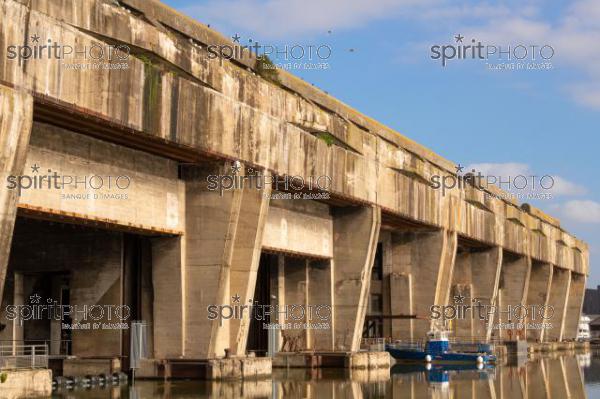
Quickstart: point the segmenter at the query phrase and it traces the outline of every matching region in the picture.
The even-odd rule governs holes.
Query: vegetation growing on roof
[[[280,83],[277,67],[267,55],[261,55],[256,58],[255,70],[257,74],[265,79],[274,83]]]

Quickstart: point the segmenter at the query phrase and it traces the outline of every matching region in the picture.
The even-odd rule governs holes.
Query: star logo
[[[33,164],[35,165],[31,166],[32,173],[38,173],[39,171],[40,166],[37,165],[37,164]]]
[[[464,38],[465,37],[460,34],[454,36],[456,41],[456,43],[462,43]]]
[[[232,164],[231,169],[233,174],[238,174],[236,173],[240,172],[241,167],[241,163],[238,161],[236,161]]]
[[[463,166],[459,163],[456,167],[455,165],[456,172],[457,174],[463,172],[464,166]]]
[[[41,299],[41,295],[40,297],[36,292],[36,294],[29,297],[31,303],[34,304],[39,304]]]
[[[34,34],[31,38],[32,42],[37,43],[39,42],[40,36],[39,36],[36,34]]]
[[[239,294],[234,295],[236,296],[232,296],[233,303],[240,303],[241,296],[240,298]]]
[[[460,294],[454,296],[454,302],[457,303],[463,303],[463,302],[465,298],[466,297]]]
[[[237,43],[241,43],[240,42],[241,35],[240,37],[237,33],[233,36],[232,37],[233,41]]]

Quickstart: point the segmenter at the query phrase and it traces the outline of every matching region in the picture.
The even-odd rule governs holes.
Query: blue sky
[[[588,286],[600,285],[600,186],[596,173],[599,168],[600,70],[600,0],[553,1],[531,0],[493,2],[434,0],[165,0],[167,4],[218,30],[226,36],[240,35],[242,44],[249,39],[274,46],[295,45],[329,45],[332,51],[326,70],[291,70],[297,75],[350,105],[461,165],[475,165],[484,173],[496,175],[552,175],[556,180],[551,199],[529,201],[559,219],[566,229],[589,243],[591,270]],[[485,63],[494,65],[516,61],[491,57],[487,60],[449,60],[447,67],[430,58],[432,45],[458,45],[456,34],[466,37],[462,43],[470,44],[471,40],[505,49],[509,46],[551,46],[555,53],[548,61],[553,65],[551,70],[488,70]],[[530,60],[530,51],[526,61],[539,65],[542,59]]]

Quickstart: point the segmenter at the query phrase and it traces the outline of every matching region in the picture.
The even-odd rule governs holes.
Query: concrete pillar
[[[207,168],[190,168],[183,171],[186,182],[186,260],[184,277],[185,297],[184,340],[184,356],[190,358],[213,358],[223,356],[228,347],[233,354],[244,354],[249,324],[248,311],[244,312],[244,321],[229,319],[209,320],[207,308],[211,305],[226,305],[237,306],[248,305],[253,298],[260,252],[270,193],[270,186],[260,189],[253,183],[246,180],[243,187],[222,191],[211,191],[207,178],[217,175],[233,176],[233,168],[227,165],[223,167]]]
[[[381,210],[377,207],[350,207],[335,209],[333,217],[333,232],[334,236],[333,255],[334,285],[334,324],[335,350],[355,351],[359,349],[361,336],[368,303],[369,286],[371,279],[370,275],[376,250],[381,222]]]
[[[329,323],[330,329],[313,329],[309,330],[310,337],[309,342],[309,347],[314,350],[321,351],[332,351],[334,348],[334,339],[333,312],[331,306],[334,302],[333,291],[333,272],[330,260],[312,260],[308,262],[307,276],[308,286],[308,304],[316,312],[318,308],[319,313],[313,315],[313,318],[308,322],[315,323]],[[329,317],[327,317],[327,307],[322,305],[329,305]]]
[[[500,338],[513,340],[526,338],[525,329],[518,329],[516,324],[524,324],[526,321],[524,312],[521,307],[526,304],[531,266],[531,258],[524,256],[520,256],[504,253],[503,257],[500,283],[498,295],[498,299],[499,310],[497,314],[499,323],[504,324],[509,323],[515,325],[515,328],[502,328],[497,332]]]
[[[532,265],[527,296],[527,306],[528,310],[536,309],[533,313],[528,316],[527,323],[544,323],[545,321],[537,310],[547,308],[551,285],[553,268],[551,264],[533,261]],[[531,341],[537,341],[541,343],[545,329],[539,329],[531,329],[527,330],[527,339]],[[541,310],[544,314],[548,313]]]
[[[249,303],[254,297],[258,270],[260,259],[264,228],[269,208],[270,187],[263,190],[249,188],[243,190],[242,202],[240,206],[240,211],[233,250],[229,285],[232,295],[239,294],[243,303]],[[245,317],[241,320],[235,319],[230,320],[230,347],[234,355],[245,355],[250,323],[250,317]]]
[[[586,281],[586,276],[575,272],[571,271],[571,279],[568,298],[567,305],[563,335],[563,339],[575,339],[577,336],[578,327],[584,298]]]
[[[493,247],[484,249],[476,249],[470,253],[472,271],[471,271],[474,302],[473,304],[478,308],[473,310],[474,315],[473,322],[473,338],[480,340],[488,340],[491,336],[493,324],[493,320],[482,318],[485,312],[484,306],[495,306],[497,303],[497,299],[501,267],[503,260],[503,255],[501,247]]]
[[[22,306],[25,304],[24,281],[24,277],[22,273],[16,272],[14,274],[13,297],[12,304],[16,306]],[[18,318],[12,321],[12,331],[13,349],[13,353],[16,354],[17,345],[22,345],[24,341],[24,328],[23,321]]]
[[[548,342],[559,341],[563,339],[564,324],[567,308],[568,296],[570,289],[570,284],[571,280],[570,271],[562,268],[554,267],[550,291],[550,295],[548,305],[552,310],[549,309],[549,316],[553,316],[546,321],[552,324],[552,328],[545,331],[544,336],[544,341]]]
[[[396,338],[423,339],[431,328],[431,305],[445,305],[450,294],[450,284],[452,276],[456,244],[456,234],[442,230],[431,232],[392,232],[392,273],[390,277],[390,304],[392,315],[414,315],[415,319],[392,319],[392,336]]]
[[[6,183],[8,176],[22,175],[24,169],[32,124],[33,104],[32,97],[28,94],[0,85],[0,180],[3,184],[0,184],[0,298],[3,298],[3,289],[6,277],[7,267],[11,245],[18,200],[17,190],[8,188]]]
[[[465,305],[469,305],[471,298],[474,296],[472,284],[472,271],[470,249],[458,246],[455,257],[454,272],[453,274],[451,296],[449,299],[448,304],[457,308]],[[474,321],[470,313],[465,317],[460,318],[457,316],[452,319],[452,316],[448,315],[451,319],[448,323],[448,328],[450,328],[455,338],[471,338],[473,335],[473,329]]]
[[[300,307],[307,303],[307,260],[303,258],[285,257],[284,264],[284,276],[285,280],[284,287],[284,303],[287,311],[281,323],[291,324],[293,328],[282,330],[283,342],[282,351],[287,352],[293,352],[308,349],[307,338],[307,330],[303,328],[295,328],[293,324],[306,322],[306,314],[303,315]]]
[[[185,317],[184,313],[185,299],[184,273],[185,269],[185,240],[182,236],[173,238],[155,238],[152,242],[152,279],[154,292],[153,313],[153,339],[154,355],[155,359],[179,358],[184,354],[184,331]]]
[[[496,305],[502,260],[502,251],[500,247],[487,247],[481,248],[463,247],[456,255],[453,278],[453,291],[448,303],[456,307],[458,315],[461,307],[463,315],[454,319],[450,324],[456,338],[460,338],[485,340],[490,338],[492,331],[493,319],[486,319],[485,306]]]

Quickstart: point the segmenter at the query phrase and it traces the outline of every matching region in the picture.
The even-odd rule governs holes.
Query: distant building
[[[594,314],[600,314],[600,285],[595,289],[586,289],[585,294],[583,308],[582,312],[587,315]]]

